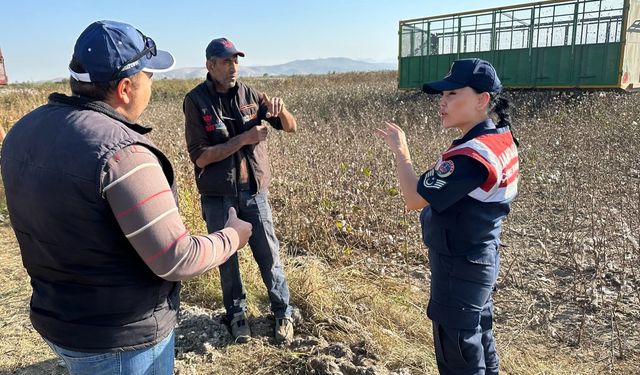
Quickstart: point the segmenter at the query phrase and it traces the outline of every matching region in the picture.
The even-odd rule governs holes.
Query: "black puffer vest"
[[[31,320],[36,330],[45,338],[62,347],[89,352],[129,350],[152,345],[166,337],[174,327],[179,306],[179,283],[168,282],[153,274],[124,236],[107,202],[101,193],[103,172],[106,163],[116,151],[133,144],[141,144],[153,151],[159,159],[169,183],[174,187],[174,174],[169,160],[143,134],[151,130],[129,122],[104,103],[52,93],[47,104],[28,114],[12,127],[2,148],[1,168],[11,222],[20,246],[24,266],[30,275],[33,292],[31,303]]]

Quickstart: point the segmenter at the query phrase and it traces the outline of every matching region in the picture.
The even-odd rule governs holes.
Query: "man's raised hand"
[[[261,102],[267,106],[267,110],[266,117],[268,118],[273,117],[277,117],[284,109],[284,102],[280,97],[276,97],[270,98],[265,94],[263,93],[261,100]]]

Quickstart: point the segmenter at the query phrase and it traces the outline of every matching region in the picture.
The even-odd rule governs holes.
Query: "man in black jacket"
[[[253,233],[249,243],[269,295],[272,311],[276,319],[275,338],[278,343],[293,338],[292,309],[289,303],[289,290],[279,257],[279,243],[274,231],[271,211],[267,198],[268,188],[271,176],[266,144],[268,126],[288,132],[296,131],[296,121],[279,97],[270,98],[238,80],[238,57],[245,54],[237,50],[232,42],[225,38],[211,40],[206,49],[207,79],[187,94],[184,101],[186,139],[190,158],[194,164],[197,185],[200,193],[203,213],[209,231],[219,230],[223,225],[225,212],[231,207],[238,209],[238,217],[253,224]],[[232,333],[237,342],[247,342],[250,337],[250,330],[246,320],[246,294],[239,271],[238,257],[234,255],[224,264],[220,266],[221,282],[224,303]],[[262,125],[263,119],[269,125]]]

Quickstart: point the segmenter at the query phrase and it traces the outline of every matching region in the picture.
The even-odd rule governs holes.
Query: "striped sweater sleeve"
[[[177,281],[189,279],[225,262],[237,250],[239,243],[238,235],[234,229],[229,228],[204,236],[190,235],[182,221],[170,187],[157,158],[148,148],[138,145],[133,145],[120,150],[107,162],[103,179],[103,193],[109,204],[122,231],[133,247],[151,270],[161,278],[171,281]]]

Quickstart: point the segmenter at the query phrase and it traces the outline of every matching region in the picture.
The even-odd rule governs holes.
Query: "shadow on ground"
[[[0,370],[0,375],[69,375],[65,368],[57,359],[50,359],[45,361],[44,361],[33,364],[26,367],[20,368],[12,372]]]

